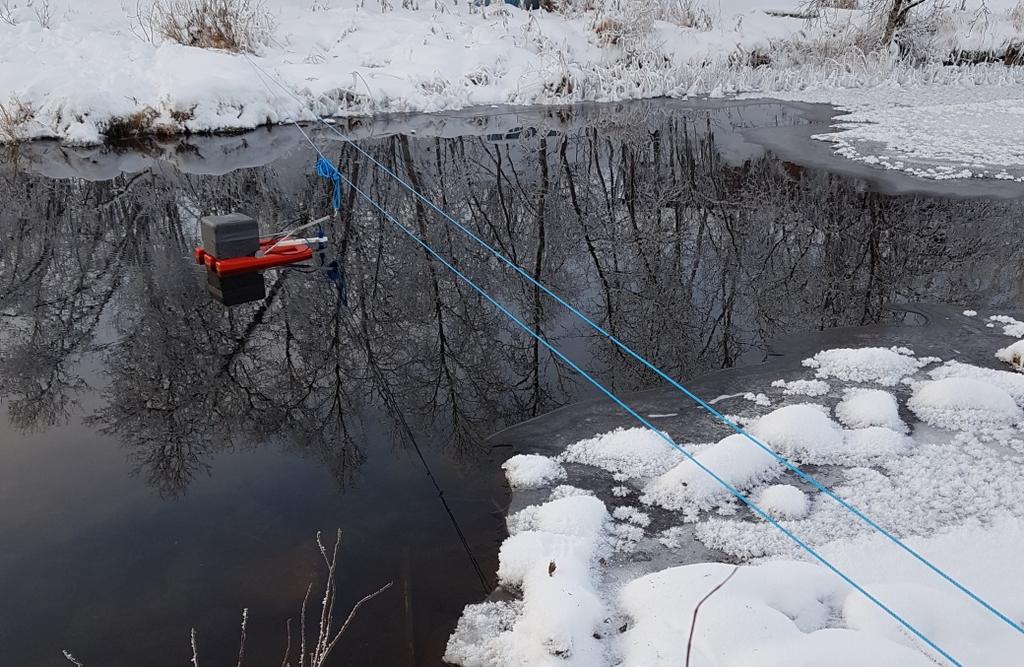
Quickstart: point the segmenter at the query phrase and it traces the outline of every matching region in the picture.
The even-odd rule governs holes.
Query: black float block
[[[214,271],[207,271],[207,284],[208,292],[218,301],[228,306],[232,306],[253,301],[264,299],[266,295],[264,278],[262,274],[257,272],[228,276],[221,276]]]

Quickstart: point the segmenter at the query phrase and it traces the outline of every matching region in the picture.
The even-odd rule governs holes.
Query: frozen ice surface
[[[701,607],[694,631],[691,662],[709,665],[929,665],[936,656],[863,596],[810,557],[673,449],[675,464],[654,446],[669,447],[660,437],[644,440],[639,429],[619,429],[569,445],[561,458],[594,471],[609,484],[594,495],[554,498],[509,517],[510,536],[502,547],[500,576],[509,588],[520,592],[523,601],[469,606],[449,644],[449,659],[472,665],[573,664],[572,652],[597,665],[676,665],[683,661],[696,603],[722,583]],[[791,394],[774,410],[753,403],[749,429],[756,437],[824,481],[833,492],[867,514],[1013,618],[1024,618],[1024,580],[1016,574],[1024,539],[1024,383],[1022,374],[950,360],[934,367],[905,348],[872,347],[826,349],[810,358],[832,378],[829,405],[796,402]],[[964,664],[1016,665],[1020,636],[831,500],[798,479],[749,439],[734,433],[715,443],[684,446],[700,461],[898,613]],[[581,620],[565,621],[565,599],[557,592],[570,593]],[[549,569],[556,579],[565,560],[571,576],[556,591]],[[735,559],[737,566],[700,560]],[[548,625],[560,619],[566,624],[555,633]]]

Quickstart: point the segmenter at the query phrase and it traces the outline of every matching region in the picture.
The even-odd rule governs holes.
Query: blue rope
[[[494,306],[520,328],[642,424],[683,455],[763,519],[772,525],[818,561],[875,604],[904,627],[954,665],[961,666],[959,662],[906,620],[866,590],[766,512],[736,488],[706,466],[602,384],[565,355],[448,261],[426,242],[396,219],[386,210],[345,176],[341,175],[341,179],[358,194],[381,213],[381,215]]]
[[[340,210],[342,201],[341,175],[333,163],[321,154],[316,163],[316,168],[317,176],[333,181],[332,207],[336,214]]]

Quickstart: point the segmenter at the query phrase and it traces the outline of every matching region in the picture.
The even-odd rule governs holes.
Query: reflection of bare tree
[[[316,274],[287,270],[269,274],[267,300],[228,309],[210,301],[189,255],[198,215],[244,209],[269,222],[322,211],[326,186],[309,175],[296,177],[291,163],[204,177],[154,171],[104,182],[54,181],[22,174],[2,183],[7,208],[0,216],[4,251],[0,258],[0,387],[17,425],[27,428],[59,422],[85,386],[78,359],[101,350],[105,373],[102,402],[90,422],[123,440],[139,470],[160,493],[177,494],[223,449],[277,441],[328,466],[343,486],[364,459],[365,415],[383,416],[400,446],[423,443],[434,433],[459,456],[472,457],[486,432],[563,404],[577,394],[573,377],[539,345],[393,230],[377,211],[348,191],[342,213],[327,226],[350,298],[344,306],[335,287]],[[897,299],[979,300],[1013,297],[1019,288],[1016,249],[997,242],[1016,217],[1010,204],[884,196],[866,192],[856,182],[786,164],[764,154],[730,159],[706,117],[693,113],[564,128],[558,134],[539,128],[490,137],[418,138],[398,136],[365,142],[375,156],[527,271],[593,316],[594,320],[670,373],[681,377],[735,363],[745,352],[786,331],[879,321],[885,303]],[[620,390],[643,389],[654,381],[636,363],[572,320],[540,291],[486,254],[388,178],[343,148],[337,156],[345,174],[531,325]]]

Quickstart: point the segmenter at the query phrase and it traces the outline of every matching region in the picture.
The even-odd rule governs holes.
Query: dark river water
[[[329,550],[340,528],[336,628],[355,601],[390,581],[393,587],[364,606],[331,655],[334,665],[436,665],[463,605],[483,599],[493,582],[507,496],[487,435],[590,394],[570,371],[347,190],[340,215],[326,224],[328,271],[313,267],[267,272],[264,299],[228,308],[209,296],[204,272],[193,260],[199,216],[237,211],[256,217],[267,232],[328,212],[330,188],[313,170],[314,153],[293,127],[246,134],[84,149],[34,143],[0,164],[0,665],[62,665],[66,649],[86,665],[184,665],[191,660],[193,627],[201,665],[236,664],[243,608],[248,610],[245,665],[280,665],[290,633],[294,660],[303,598],[311,581],[309,634],[315,633],[326,570],[314,538],[319,530]],[[806,137],[822,111],[757,101],[698,105],[662,102],[527,111],[499,110],[342,123],[339,128],[494,246],[670,373],[682,378],[762,359],[765,342],[780,335],[883,321],[887,303],[904,300],[1015,308],[1021,306],[1021,203],[1013,198],[956,198],[938,189],[915,195],[912,184],[839,172]],[[550,301],[439,219],[337,137],[314,130],[313,137],[359,186],[516,313],[617,391],[653,387],[653,378],[600,340],[579,329]]]

